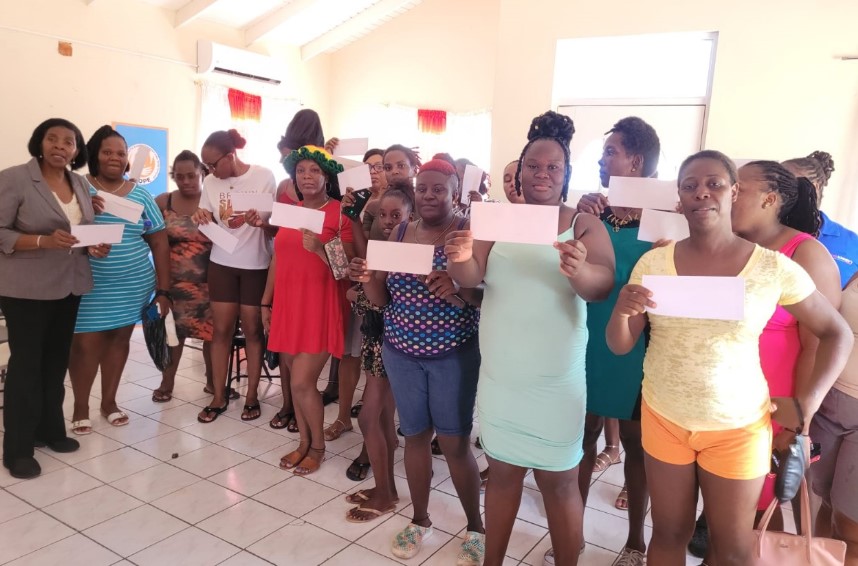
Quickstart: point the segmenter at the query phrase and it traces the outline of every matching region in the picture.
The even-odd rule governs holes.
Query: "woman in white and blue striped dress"
[[[157,285],[156,299],[163,315],[169,310],[170,299],[168,291],[170,287],[169,248],[163,217],[151,194],[143,187],[123,178],[128,166],[127,144],[124,138],[108,125],[97,130],[87,144],[90,173],[87,177],[93,194],[97,191],[112,194],[143,206],[143,213],[135,224],[106,212],[96,215],[95,224],[122,224],[124,229],[121,243],[113,245],[108,256],[102,259],[91,259],[94,289],[82,298],[73,339],[69,369],[75,399],[72,431],[79,435],[91,433],[92,425],[89,416],[89,399],[96,374],[101,370],[101,414],[111,425],[120,426],[128,424],[128,417],[116,404],[116,394],[128,355],[130,339],[135,325],[141,318],[141,311],[150,301]]]

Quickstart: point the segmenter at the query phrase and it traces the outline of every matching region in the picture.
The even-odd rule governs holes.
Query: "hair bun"
[[[549,111],[534,118],[531,123],[530,128],[527,135],[528,141],[543,138],[551,138],[561,140],[566,146],[570,143],[575,130],[573,120],[567,116],[553,111]]]
[[[826,178],[830,178],[832,172],[835,170],[832,155],[824,151],[816,150],[806,157],[808,158],[817,161],[820,165]]]
[[[228,133],[232,141],[235,148],[240,149],[244,148],[246,145],[246,139],[241,136],[239,132],[235,129],[229,129]]]

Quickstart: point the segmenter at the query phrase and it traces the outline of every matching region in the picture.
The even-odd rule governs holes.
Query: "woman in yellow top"
[[[647,563],[662,566],[685,565],[685,547],[693,532],[698,484],[703,492],[715,564],[745,566],[752,562],[753,518],[765,474],[770,468],[771,416],[784,426],[806,435],[812,418],[845,364],[853,341],[848,327],[804,270],[785,256],[756,245],[733,234],[730,209],[737,196],[736,169],[731,160],[717,151],[704,151],[687,158],[679,170],[679,199],[690,228],[690,238],[650,251],[640,259],[618,299],[607,329],[607,345],[618,356],[630,351],[649,322],[650,340],[644,363],[642,433],[652,502],[653,532]],[[796,402],[804,416],[797,419],[792,406],[773,408],[759,361],[759,337],[777,305],[781,305],[820,340],[812,375],[796,385]],[[659,300],[641,284],[644,275],[744,277],[745,284],[744,319],[737,321],[693,319],[647,313]],[[718,301],[717,297],[700,295],[700,301]]]

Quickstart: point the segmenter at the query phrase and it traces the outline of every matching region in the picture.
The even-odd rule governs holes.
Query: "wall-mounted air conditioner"
[[[279,86],[285,77],[284,65],[279,61],[271,57],[252,52],[223,45],[207,40],[198,40],[198,74],[218,73],[261,82]]]

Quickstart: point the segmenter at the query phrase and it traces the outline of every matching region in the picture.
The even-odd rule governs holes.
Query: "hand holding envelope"
[[[306,229],[317,234],[322,234],[325,216],[323,211],[292,205],[288,205],[280,203],[274,203],[270,223],[271,225],[301,230]]]
[[[666,276],[644,275],[642,281],[643,286],[652,293],[652,300],[657,304],[647,307],[648,312],[658,315],[685,318],[733,321],[740,321],[744,319],[745,281],[743,277],[693,276]]]
[[[83,224],[72,226],[71,233],[78,241],[71,247],[78,247],[97,246],[101,244],[116,244],[121,242],[125,226],[122,224]]]
[[[139,222],[144,210],[143,205],[122,197],[117,196],[105,191],[98,191],[96,196],[102,200],[103,204],[102,211],[113,215],[133,224]]]

